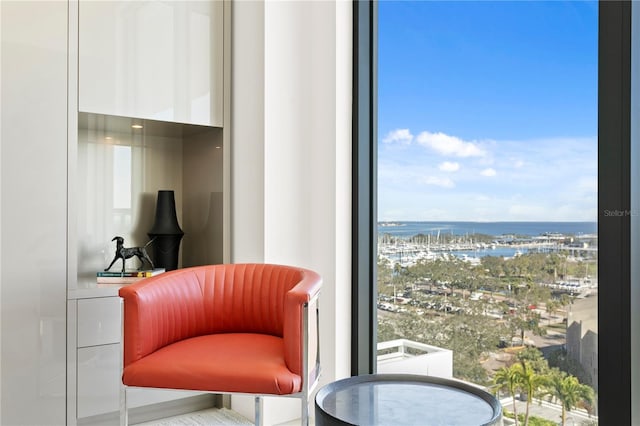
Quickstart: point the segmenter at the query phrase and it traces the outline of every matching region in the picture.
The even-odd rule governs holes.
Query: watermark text
[[[606,217],[633,217],[640,216],[640,211],[632,210],[628,210],[612,209],[610,210],[603,210],[603,216]]]

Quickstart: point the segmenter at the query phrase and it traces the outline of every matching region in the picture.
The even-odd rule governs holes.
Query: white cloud
[[[423,184],[439,186],[445,188],[452,188],[456,185],[455,184],[452,180],[448,178],[444,178],[433,176],[429,176],[422,178],[421,181]]]
[[[409,145],[413,140],[413,136],[409,129],[398,129],[391,131],[383,138],[383,142],[388,144],[392,143],[396,143],[402,145]]]
[[[486,155],[486,152],[475,142],[468,142],[454,136],[450,136],[440,132],[436,133],[432,133],[425,131],[419,134],[416,139],[420,145],[430,148],[443,155],[449,155],[459,157],[482,157]]]
[[[456,162],[453,162],[445,161],[438,166],[441,171],[451,172],[455,172],[459,170],[460,168],[460,164]]]
[[[378,161],[378,195],[381,217],[391,220],[484,220],[488,221],[531,220],[595,220],[597,211],[597,138],[576,138],[533,140],[494,140],[489,138],[460,140],[443,134],[440,138],[454,140],[448,154],[443,154],[444,149],[420,129],[412,136],[409,130],[403,133],[399,130],[389,134],[389,139],[404,140],[407,145],[393,144],[384,146],[409,149],[380,149]],[[464,157],[455,154],[480,151],[484,155]],[[453,164],[458,164],[459,168],[453,172]],[[438,211],[431,211],[436,206]]]
[[[515,160],[513,164],[513,167],[516,168],[520,168],[524,166],[524,161],[520,160]]]

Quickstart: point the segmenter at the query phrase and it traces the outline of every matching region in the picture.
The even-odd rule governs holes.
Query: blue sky
[[[378,55],[378,220],[545,221],[595,221],[597,217],[597,3],[593,1],[496,1],[383,1],[379,2]]]

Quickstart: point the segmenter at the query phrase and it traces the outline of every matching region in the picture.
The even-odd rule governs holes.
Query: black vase
[[[174,190],[158,190],[155,218],[155,223],[147,235],[153,240],[154,258],[154,266],[158,268],[165,268],[166,271],[177,269],[180,243],[184,233],[178,224],[175,205]]]

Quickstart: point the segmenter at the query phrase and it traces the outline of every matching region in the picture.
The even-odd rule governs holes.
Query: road
[[[543,418],[560,423],[562,410],[560,405],[536,399],[534,399],[529,408],[530,415]],[[570,426],[586,424],[588,425],[597,424],[597,417],[591,416],[584,410],[576,409],[566,413],[566,425]],[[513,413],[513,403],[512,398],[508,397],[500,400],[503,407]],[[516,400],[516,407],[519,414],[525,413],[526,407],[526,403],[523,401]],[[505,426],[512,423],[505,422]]]

